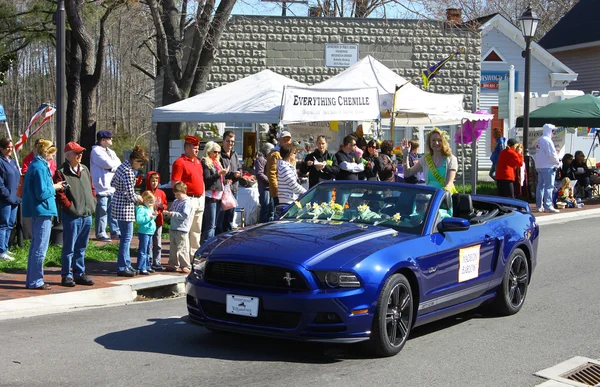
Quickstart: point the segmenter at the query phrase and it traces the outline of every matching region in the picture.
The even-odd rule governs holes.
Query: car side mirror
[[[451,218],[446,218],[441,221],[437,226],[438,231],[441,233],[452,231],[464,231],[470,229],[470,222],[466,219],[454,217],[449,217]]]
[[[274,219],[277,220],[279,220],[287,211],[293,203],[291,204],[281,204],[275,207]]]

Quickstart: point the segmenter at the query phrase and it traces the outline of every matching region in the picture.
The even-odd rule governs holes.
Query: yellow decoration
[[[338,121],[331,121],[330,124],[330,131],[338,131]]]

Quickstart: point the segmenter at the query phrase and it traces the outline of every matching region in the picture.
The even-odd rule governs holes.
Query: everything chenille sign
[[[335,121],[362,121],[379,119],[379,99],[377,88],[343,89],[317,89],[287,86],[284,90],[281,113],[281,124],[304,122]]]

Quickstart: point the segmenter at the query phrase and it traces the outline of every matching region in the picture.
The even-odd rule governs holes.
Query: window
[[[482,56],[483,60],[481,61],[486,62],[492,62],[505,63],[505,61],[499,53],[495,48],[491,48],[486,54]]]

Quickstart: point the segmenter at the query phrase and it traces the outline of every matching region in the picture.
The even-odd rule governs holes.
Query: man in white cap
[[[284,131],[279,134],[278,140],[278,144],[271,152],[268,156],[267,161],[266,168],[266,172],[269,182],[270,201],[273,201],[273,208],[279,204],[278,193],[277,166],[277,160],[281,159],[280,151],[280,146],[290,144],[292,140],[292,137],[289,131]],[[269,217],[272,218],[273,214]]]
[[[538,175],[536,194],[536,204],[539,212],[549,212],[556,213],[560,211],[553,207],[552,199],[555,180],[555,170],[559,163],[559,158],[555,146],[552,141],[552,135],[556,127],[550,123],[543,126],[543,133],[536,143],[536,151],[534,157],[536,170]]]

